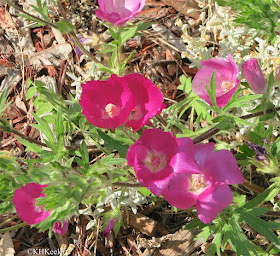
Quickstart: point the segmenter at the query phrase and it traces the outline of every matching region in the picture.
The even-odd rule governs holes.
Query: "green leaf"
[[[264,96],[261,94],[255,94],[253,95],[246,95],[238,98],[234,100],[235,101],[230,104],[228,104],[222,109],[225,111],[226,111],[232,108],[237,107],[241,107],[243,103],[249,103],[251,101],[256,100]]]
[[[191,91],[192,82],[192,78],[190,77],[187,78],[185,75],[181,75],[183,76],[180,76],[180,80],[181,84],[178,87],[178,89],[183,91],[187,93],[188,95]]]
[[[278,183],[274,183],[263,192],[256,197],[250,200],[250,201],[240,208],[236,209],[236,212],[242,211],[246,210],[251,209],[256,206],[266,201],[270,201],[272,199],[279,193],[280,189],[280,187]]]
[[[276,247],[277,245],[277,248],[280,248],[280,242],[279,238],[269,229],[279,229],[280,227],[280,225],[277,223],[273,222],[265,221],[257,217],[256,217],[249,213],[249,211],[241,211],[240,214],[240,218],[242,219],[256,231],[266,237],[269,241],[273,242]]]
[[[205,224],[198,219],[195,219],[193,220],[184,227],[184,230],[187,230],[192,229],[197,227],[202,228],[206,227],[208,225],[206,224]]]
[[[29,21],[36,22],[36,24],[37,22],[36,27],[42,26],[44,26],[47,24],[43,22],[38,19],[31,17],[25,14],[19,13],[15,13],[15,15],[22,17]]]
[[[17,137],[17,140],[26,147],[25,151],[31,151],[35,153],[39,153],[39,154],[44,150],[41,147],[34,143],[32,143],[23,139],[19,137]]]
[[[75,30],[75,26],[68,22],[64,20],[62,20],[60,21],[55,23],[55,26],[56,24],[58,30],[63,34],[67,34],[73,32]]]
[[[5,106],[5,103],[7,98],[6,93],[7,95],[7,89],[4,89],[1,94],[0,97],[0,113],[4,112],[9,105],[10,105],[12,101],[8,102]]]
[[[61,107],[58,108],[57,116],[55,124],[55,128],[56,134],[58,138],[62,137],[62,138],[64,137],[64,133],[63,120]]]
[[[89,167],[89,155],[87,147],[85,141],[83,140],[81,144],[80,150],[79,150],[81,154],[83,162],[84,165],[82,165],[86,168]]]
[[[252,251],[256,256],[258,256],[254,248],[247,238],[243,232],[243,231],[239,225],[237,219],[234,217],[230,219],[231,229],[227,231],[227,235],[231,241],[235,248],[237,255],[238,256],[251,256],[250,252],[248,251]]]
[[[267,94],[270,95],[271,88],[274,82],[274,77],[273,72],[271,72],[268,80],[267,90]]]
[[[56,143],[56,140],[53,133],[48,124],[48,123],[38,116],[37,114],[33,113],[33,115],[35,119],[38,123],[39,124],[32,124],[30,125],[36,128],[42,132],[46,137],[49,142],[53,145],[57,144]]]
[[[121,141],[115,139],[110,136],[109,136],[99,129],[97,129],[97,131],[99,135],[104,141],[105,147],[106,147],[113,150],[118,150],[119,153],[121,157],[126,157],[127,152],[129,147],[130,146]]]
[[[28,100],[32,98],[35,94],[37,91],[38,90],[34,87],[30,87],[27,92],[25,96],[26,100]]]
[[[133,26],[131,27],[130,27],[121,31],[120,36],[120,40],[119,44],[122,45],[129,39],[133,37],[136,33],[138,29],[138,27],[137,26]]]
[[[215,236],[208,250],[207,251],[207,255],[212,256],[214,256],[216,252],[219,255],[217,256],[221,256],[221,251],[220,253],[221,249],[220,251],[222,240],[222,233],[220,232],[218,232]]]
[[[215,78],[216,72],[215,70],[211,76],[210,83],[210,90],[209,88],[206,84],[205,87],[207,91],[211,102],[213,106],[217,108],[218,109],[219,109],[216,102],[216,91]]]

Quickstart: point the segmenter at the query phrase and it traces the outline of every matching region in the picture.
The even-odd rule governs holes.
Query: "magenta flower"
[[[266,94],[267,84],[264,77],[264,76],[260,67],[256,58],[245,61],[245,62],[242,66],[242,72],[244,76],[254,93],[259,94]]]
[[[64,221],[63,224],[60,222],[55,222],[53,226],[53,232],[60,233],[58,234],[64,235],[68,230],[69,223],[66,221]]]
[[[107,81],[89,81],[85,84],[82,84],[82,93],[81,98],[79,102],[83,110],[82,112],[85,116],[89,122],[98,127],[104,128],[113,129],[120,126],[127,121],[131,112],[135,106],[134,99],[132,94],[128,87],[126,79],[117,77],[116,75],[112,75]]]
[[[194,153],[191,140],[187,138],[177,139],[169,132],[164,132],[158,129],[147,129],[149,130],[144,130],[143,135],[128,149],[127,160],[128,165],[133,166],[137,177],[141,184],[142,184],[151,190],[151,192],[158,196],[161,195],[162,191],[168,186],[169,182],[172,177],[173,173],[183,173],[187,171],[194,173],[200,173],[199,167],[197,165],[194,160]]]
[[[42,206],[35,206],[36,202],[35,199],[39,197],[45,197],[46,195],[42,193],[44,187],[46,187],[49,185],[43,185],[35,183],[28,183],[27,185],[23,186],[19,189],[16,189],[15,192],[13,200],[18,216],[25,222],[29,225],[33,225],[43,221],[44,220],[48,217],[51,211],[45,211]]]
[[[107,224],[103,232],[103,236],[104,238],[108,237],[110,233],[113,229],[117,221],[118,217],[116,217],[111,219],[110,219]]]
[[[99,5],[100,9],[95,11],[96,15],[99,19],[102,19],[107,21],[111,23],[115,26],[118,25],[122,25],[136,16],[143,9],[145,4],[145,0],[98,0]]]
[[[192,87],[193,92],[197,94],[200,97],[204,99],[208,103],[212,106],[209,96],[205,87],[206,84],[210,89],[210,80],[212,75],[215,70],[216,72],[215,78],[216,92],[216,100],[218,107],[225,106],[232,96],[236,90],[240,81],[237,79],[238,71],[239,73],[238,67],[235,63],[231,55],[229,53],[228,59],[220,57],[207,60],[201,62],[202,68],[198,71],[193,80]]]
[[[212,143],[205,144],[191,145],[190,146],[194,152],[194,158],[196,163],[199,167],[199,172],[194,172],[190,169],[182,173],[174,173],[167,187],[162,193],[163,197],[173,206],[184,209],[196,205],[198,216],[203,223],[209,223],[224,209],[232,202],[232,193],[228,184],[240,184],[244,182],[244,179],[238,167],[237,162],[232,153],[227,150],[221,150],[214,153],[214,144]]]
[[[132,127],[134,132],[136,131],[148,123],[151,118],[159,114],[165,106],[163,103],[163,95],[158,89],[152,82],[152,81],[146,78],[139,74],[131,74],[124,77],[126,80],[129,88],[134,96],[135,106],[131,114],[129,119],[126,123],[126,127]]]
[[[124,124],[128,127],[132,127],[134,132],[136,131],[145,125],[149,125],[149,119],[158,114],[159,114],[164,106],[163,101],[163,97],[161,93],[150,80],[145,78],[139,74],[131,74],[124,77],[117,77],[116,75],[112,75],[108,81],[90,81],[82,85],[83,88],[81,98],[79,102],[83,109],[83,113],[89,122],[98,127],[113,129]]]

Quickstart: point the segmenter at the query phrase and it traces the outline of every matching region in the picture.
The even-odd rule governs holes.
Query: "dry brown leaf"
[[[18,28],[19,26],[17,19],[13,17],[13,19],[5,6],[1,6],[0,9],[0,26],[4,29],[10,30],[14,30]]]
[[[160,0],[167,5],[171,6],[176,10],[184,15],[191,17],[195,19],[198,19],[200,15],[198,4],[195,0]]]
[[[17,94],[15,101],[16,106],[22,111],[24,112],[22,113],[27,113],[27,109],[25,104]]]
[[[9,94],[22,78],[22,74],[20,70],[12,68],[6,67],[1,67],[0,65],[0,77],[6,76],[5,77],[1,83],[0,88],[0,92],[4,90],[4,89],[8,89],[7,95],[8,94]]]
[[[67,60],[69,54],[72,50],[72,49],[71,45],[67,43],[62,43],[64,44],[58,44],[51,47],[47,49],[32,55],[33,56],[28,56],[29,61],[30,65],[33,65],[39,68],[42,68],[42,66],[47,65],[52,65],[56,67],[60,66],[62,60]]]
[[[15,254],[14,246],[11,238],[9,232],[6,232],[3,236],[1,240],[0,241],[0,256],[14,256]]]

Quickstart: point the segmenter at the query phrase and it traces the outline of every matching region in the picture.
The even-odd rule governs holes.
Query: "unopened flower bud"
[[[266,94],[267,84],[264,77],[264,76],[260,67],[258,63],[257,59],[249,59],[251,60],[247,60],[242,66],[242,72],[249,85],[254,92],[254,93],[259,94]]]

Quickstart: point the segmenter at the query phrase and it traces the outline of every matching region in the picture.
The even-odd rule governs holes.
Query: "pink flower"
[[[136,131],[145,125],[149,125],[149,119],[158,114],[159,114],[164,106],[163,101],[163,97],[161,93],[150,80],[145,78],[139,74],[131,74],[124,77],[117,77],[116,75],[112,75],[108,81],[90,81],[82,85],[82,93],[80,103],[83,109],[83,113],[89,122],[98,127],[113,129],[124,124],[128,127],[132,127],[134,131]]]
[[[107,224],[103,232],[103,236],[104,238],[108,237],[110,233],[114,227],[117,221],[118,217],[116,217],[111,219],[110,219]]]
[[[222,150],[214,152],[214,143],[206,143],[208,144],[189,145],[194,151],[194,157],[195,161],[199,167],[199,172],[193,172],[192,170],[188,170],[183,173],[174,173],[167,187],[162,193],[163,197],[173,206],[184,209],[196,205],[198,216],[203,223],[209,223],[224,209],[232,202],[232,193],[228,184],[240,184],[244,182],[244,179],[238,167],[237,162],[232,153],[227,150]]]
[[[151,190],[151,192],[158,196],[161,195],[162,191],[168,186],[169,182],[172,177],[173,173],[183,173],[187,171],[194,173],[200,173],[199,167],[197,165],[194,160],[194,153],[191,140],[187,138],[177,139],[169,132],[164,132],[158,129],[147,129],[149,130],[144,130],[143,135],[128,149],[127,160],[128,165],[133,166],[137,177],[141,184],[142,184]]]
[[[46,187],[49,185],[43,185],[35,183],[28,183],[27,185],[23,186],[19,189],[16,189],[13,200],[18,216],[25,222],[29,225],[33,225],[43,221],[44,220],[48,217],[51,211],[45,211],[42,206],[35,206],[36,202],[35,199],[39,197],[45,197],[46,195],[42,193],[44,187]]]
[[[129,119],[126,123],[126,127],[132,127],[134,132],[136,131],[145,125],[153,117],[160,113],[165,106],[163,103],[163,96],[161,92],[156,87],[152,82],[152,81],[146,78],[139,74],[131,74],[124,77],[126,80],[129,88],[134,96],[135,106],[131,114]]]
[[[202,68],[198,71],[193,80],[192,87],[193,92],[197,94],[200,97],[204,99],[208,103],[212,106],[209,96],[205,87],[206,84],[210,89],[210,80],[212,75],[215,70],[216,72],[215,78],[216,92],[216,100],[218,107],[225,106],[232,96],[236,90],[240,81],[237,79],[238,71],[239,73],[238,67],[235,63],[231,55],[229,53],[228,59],[220,57],[207,60],[201,62]]]
[[[132,94],[128,87],[126,79],[117,77],[116,75],[112,75],[107,81],[89,81],[85,84],[82,84],[82,93],[81,98],[79,102],[83,109],[82,113],[83,113],[89,122],[98,127],[105,128],[114,129],[120,126],[127,121],[131,112],[135,106],[134,99]]]
[[[62,222],[55,222],[53,226],[53,232],[60,233],[58,234],[64,235],[68,230],[69,223],[67,221],[63,222],[63,224],[60,223]]]
[[[107,21],[111,23],[115,26],[118,25],[122,25],[133,18],[143,9],[145,4],[145,0],[98,0],[99,5],[100,9],[95,11],[96,15],[99,19],[102,19]]]
[[[257,59],[252,59],[245,61],[245,62],[242,66],[242,72],[245,78],[253,91],[257,94],[265,94],[266,92],[267,85],[263,74],[261,69],[258,63]]]

